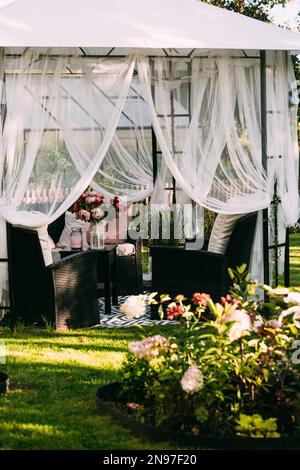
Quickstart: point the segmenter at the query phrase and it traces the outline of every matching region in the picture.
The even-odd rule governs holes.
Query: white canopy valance
[[[189,54],[191,49],[239,49],[300,50],[300,35],[248,17],[203,3],[197,0],[84,0],[14,0],[6,3],[0,10],[0,47],[8,46],[61,47],[103,48],[103,53],[107,53],[113,48],[145,48],[149,49],[166,48],[188,49],[182,54]]]

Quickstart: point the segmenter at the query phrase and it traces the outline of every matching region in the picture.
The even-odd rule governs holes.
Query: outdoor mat
[[[105,306],[104,299],[100,298],[98,300],[99,305],[100,321],[99,325],[95,325],[95,328],[105,327],[108,328],[128,328],[137,325],[145,326],[153,324],[160,325],[170,325],[170,320],[150,320],[150,307],[147,306],[146,313],[143,317],[130,320],[123,314],[120,311],[119,306],[124,303],[128,296],[118,296],[118,306],[111,306],[111,315],[105,315]]]

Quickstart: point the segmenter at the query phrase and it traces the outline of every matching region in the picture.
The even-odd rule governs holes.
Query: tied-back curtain
[[[60,56],[55,56],[51,50],[41,56],[37,49],[31,49],[18,58],[5,58],[7,108],[3,132],[4,159],[0,208],[0,215],[11,223],[34,227],[49,223],[69,208],[89,184],[102,163],[113,138],[131,84],[135,59],[131,56],[123,60],[118,59],[107,61],[99,59],[95,61],[62,52]],[[96,117],[101,113],[101,121]]]
[[[298,220],[300,215],[299,208],[298,186],[299,176],[299,152],[297,130],[298,93],[293,64],[290,56],[284,53],[275,51],[267,53],[267,105],[268,111],[267,115],[268,137],[267,145],[268,149],[268,168],[269,182],[271,189],[275,191],[274,196],[275,203],[269,208],[269,236],[270,244],[278,248],[271,250],[270,279],[274,273],[274,265],[278,264],[278,274],[284,273],[284,244],[286,240],[286,227],[294,225]]]
[[[0,232],[1,236],[0,251],[0,306],[4,307],[9,305],[8,277],[7,249],[6,248],[6,227],[4,219],[0,218]],[[3,127],[5,116],[5,89],[4,66],[4,49],[0,49],[0,181],[2,181],[3,167],[4,158],[3,147],[2,129]],[[0,310],[0,321],[5,311],[0,309]],[[0,197],[2,190],[2,184],[0,187]]]
[[[282,205],[283,217],[286,226],[291,226],[295,224],[299,218],[299,201],[298,192],[299,170],[299,151],[297,133],[297,124],[298,94],[296,81],[291,57],[284,53],[280,52],[268,52],[267,57],[267,102],[268,112],[267,116],[268,128],[268,171],[270,183],[273,190],[275,181],[277,181],[277,192]]]
[[[295,80],[291,58],[286,52],[268,53],[267,85],[268,155],[268,168],[266,173],[262,163],[261,139],[260,78],[260,59],[234,58],[228,53],[221,53],[219,57],[183,59],[157,58],[150,69],[148,58],[142,56],[138,62],[138,69],[145,96],[149,104],[152,122],[165,163],[180,189],[195,202],[215,212],[227,214],[254,212],[269,207],[273,196],[275,181],[277,183],[282,213],[279,218],[286,226],[295,224],[299,217],[298,176],[298,153],[297,142]],[[262,233],[262,218],[260,214],[254,246],[252,265],[255,274],[260,278],[263,264]],[[172,118],[176,105],[178,116],[190,113],[190,120]],[[188,83],[190,88],[184,100],[180,91]],[[295,106],[291,107],[289,97],[295,100]]]
[[[213,211],[220,213],[241,213],[241,203],[244,213],[266,208],[270,202],[267,178],[262,165],[260,125],[260,112],[257,106],[260,94],[259,79],[259,62],[233,59],[226,55],[215,59],[191,59],[191,77],[186,76],[174,81],[171,76],[169,63],[171,59],[159,58],[154,60],[154,69],[151,75],[147,57],[140,59],[138,65],[140,75],[144,84],[144,92],[149,104],[154,129],[167,166],[179,185],[186,194],[197,203]],[[190,80],[191,98],[190,120],[178,120],[172,123],[170,116],[170,94],[174,95],[182,110],[182,114],[187,114],[187,100],[179,101],[178,90],[183,83]],[[151,87],[155,87],[155,104],[152,98]],[[179,146],[180,152],[176,151]]]
[[[112,142],[101,165],[94,178],[93,186],[107,195],[110,196],[117,194],[121,196],[125,196],[128,202],[133,202],[140,201],[151,195],[153,188],[152,133],[151,122],[148,107],[141,93],[141,86],[138,75],[134,73],[132,80],[120,117]],[[101,114],[99,111],[97,119],[101,120]]]

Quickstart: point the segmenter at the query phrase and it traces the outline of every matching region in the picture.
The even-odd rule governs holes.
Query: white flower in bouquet
[[[98,207],[91,210],[91,215],[94,220],[101,220],[103,218],[104,214],[103,210]]]
[[[137,295],[135,296],[133,295],[128,298],[120,307],[121,312],[125,314],[126,315],[128,319],[138,318],[146,314],[146,303],[147,297],[148,296],[140,294],[142,295]]]
[[[199,392],[203,387],[203,382],[204,382],[202,373],[196,365],[191,365],[184,374],[181,379],[181,386],[183,390],[184,391],[189,394],[193,394]]]
[[[287,296],[287,297],[284,298],[284,302],[288,303],[292,303],[298,305],[300,305],[300,293],[294,292],[289,292]]]
[[[234,322],[229,331],[228,335],[231,342],[244,336],[248,334],[252,327],[251,322],[250,316],[246,312],[239,310],[235,310],[235,311],[226,315],[223,320],[224,323]]]

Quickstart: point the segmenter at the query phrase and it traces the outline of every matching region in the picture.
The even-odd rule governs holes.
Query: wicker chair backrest
[[[51,278],[51,272],[45,266],[43,255],[37,231],[16,227],[10,226],[11,234],[11,238],[10,251],[9,255],[12,263],[12,280],[16,306],[16,310],[21,310],[23,299],[27,298],[26,302],[29,307],[28,312],[30,309],[30,302],[32,302],[33,310],[40,310],[42,316],[45,308],[45,304],[49,304],[53,302],[54,293],[53,290],[53,284]]]

